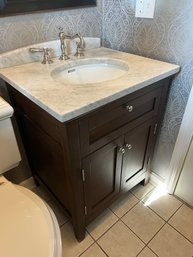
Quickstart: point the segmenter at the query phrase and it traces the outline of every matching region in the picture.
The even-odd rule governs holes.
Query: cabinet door
[[[123,137],[119,137],[119,138],[101,148],[89,156],[83,159],[83,167],[85,174],[85,180],[84,184],[85,192],[85,203],[87,207],[87,217],[89,220],[91,216],[94,216],[107,206],[118,192],[119,192],[120,188],[120,179],[122,159],[124,148],[121,153],[121,147],[123,144]]]
[[[123,160],[122,170],[121,189],[125,188],[129,186],[130,186],[131,179],[136,179],[141,175],[147,170],[148,160],[150,156],[150,149],[152,144],[151,144],[153,140],[153,130],[154,124],[151,120],[142,124],[126,134],[125,137],[125,152]]]
[[[63,153],[62,146],[56,141],[37,126],[24,114],[16,107],[15,109],[22,133],[24,142],[27,152],[28,157],[33,174],[39,177],[41,180],[47,187],[50,191],[54,192],[54,194],[60,201],[66,209],[70,209],[70,203],[68,197],[66,193],[67,183],[66,181],[63,157]]]

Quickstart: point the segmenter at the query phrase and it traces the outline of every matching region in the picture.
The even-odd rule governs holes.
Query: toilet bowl
[[[0,175],[0,256],[7,257],[62,257],[60,229],[56,218],[50,207],[38,196],[29,190],[21,186],[9,182],[4,176]],[[13,108],[0,97],[0,174],[2,174],[8,170],[18,165],[21,159],[10,118],[13,113]]]

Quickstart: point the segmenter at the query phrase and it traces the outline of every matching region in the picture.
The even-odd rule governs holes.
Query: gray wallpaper
[[[91,8],[85,8],[53,12],[32,14],[23,15],[0,18],[0,53],[20,47],[32,44],[46,41],[58,38],[58,27],[63,27],[66,34],[74,35],[78,32],[82,33],[83,36],[92,36],[101,37],[102,33],[102,0],[98,0],[98,6]]]
[[[154,19],[142,19],[134,17],[136,0],[104,0],[103,32],[103,44],[108,47],[149,57],[181,65],[181,73],[174,79],[170,92],[166,112],[157,144],[152,169],[155,173],[165,179],[167,175],[167,170],[173,150],[190,90],[193,83],[193,0],[157,0],[156,5],[155,15]]]
[[[98,0],[98,7],[94,8],[82,9],[25,15],[4,18],[0,18],[0,53],[23,46],[57,38],[58,30],[59,26],[63,27],[66,33],[73,34],[80,32],[85,36],[95,36],[102,37],[104,46],[149,57],[178,64],[182,66],[181,73],[174,79],[170,92],[166,112],[156,148],[155,156],[152,167],[154,172],[163,178],[167,176],[167,170],[174,146],[185,107],[193,80],[193,30],[192,26],[193,22],[193,0],[156,0],[155,19],[145,19],[135,18],[134,15],[136,0]],[[16,179],[21,181],[26,176],[22,175]]]

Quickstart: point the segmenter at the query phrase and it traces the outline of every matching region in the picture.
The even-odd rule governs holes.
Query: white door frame
[[[168,192],[172,194],[174,193],[183,165],[187,152],[189,148],[193,133],[193,87],[192,87],[187,104],[183,118],[182,122],[177,139],[174,149],[169,168],[169,175],[166,183]]]

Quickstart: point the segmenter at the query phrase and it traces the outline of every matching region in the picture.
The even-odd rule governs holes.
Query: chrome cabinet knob
[[[125,146],[128,150],[131,150],[132,149],[132,145],[127,143]]]
[[[125,154],[125,148],[124,147],[120,147],[119,150],[120,153],[121,151],[121,154]]]
[[[126,105],[126,107],[125,107],[128,112],[132,112],[134,108],[132,105]]]

